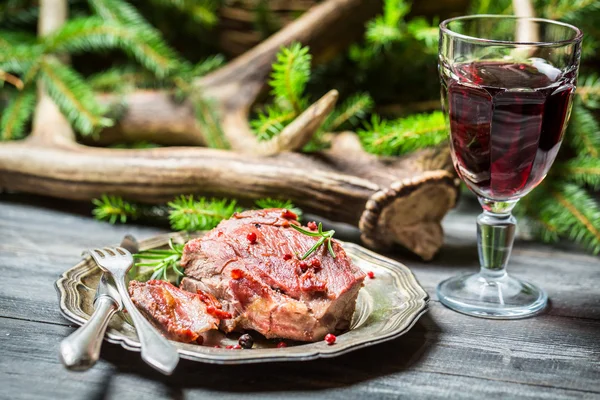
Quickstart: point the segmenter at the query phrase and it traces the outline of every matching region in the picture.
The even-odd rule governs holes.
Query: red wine
[[[451,76],[442,77],[442,95],[444,106],[449,116],[453,159],[456,170],[468,187],[477,194],[491,200],[502,201],[519,198],[534,188],[545,177],[559,150],[570,112],[571,100],[575,87],[575,72],[564,73],[539,59],[532,59],[530,63],[478,62],[454,65]]]

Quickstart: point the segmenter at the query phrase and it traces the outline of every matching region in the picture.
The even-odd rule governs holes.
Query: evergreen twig
[[[358,93],[346,99],[346,101],[327,117],[321,128],[324,131],[337,131],[347,124],[354,126],[364,119],[367,114],[372,108],[374,104],[372,99],[368,93]]]
[[[181,196],[168,204],[170,211],[169,217],[172,229],[178,231],[189,231],[208,230],[214,228],[220,221],[231,217],[234,212],[241,211],[235,200],[221,199],[208,199],[201,197],[196,199],[191,196]]]
[[[586,185],[595,191],[600,190],[600,159],[591,157],[578,157],[563,163],[557,163],[553,168],[562,178],[576,183],[582,186]]]
[[[600,125],[592,113],[580,104],[580,102],[575,102],[573,109],[571,118],[566,136],[567,143],[580,155],[585,156],[590,156],[596,158],[600,157]]]
[[[25,128],[33,113],[35,106],[36,94],[34,90],[28,88],[17,93],[17,94],[10,102],[7,107],[3,110],[0,121],[0,140],[4,141],[23,138],[25,134]]]
[[[375,154],[386,155],[398,155],[417,150],[423,148],[437,145],[447,140],[447,128],[445,122],[443,113],[439,111],[428,114],[416,114],[403,118],[392,121],[384,120],[375,114],[372,118],[370,124],[366,124],[365,128],[358,131],[362,143],[365,150]]]
[[[275,96],[275,100],[278,105],[286,110],[290,108],[298,115],[306,108],[307,102],[303,95],[307,83],[310,77],[311,56],[308,47],[303,47],[299,43],[295,43],[288,47],[283,47],[277,55],[276,61],[272,66],[273,70],[269,84],[272,88],[271,93]]]
[[[58,106],[61,111],[75,128],[83,134],[91,134],[102,128],[107,127],[112,125],[112,121],[101,116],[106,112],[106,109],[98,103],[94,94],[90,88],[79,75],[76,71],[58,61],[51,58],[47,58],[41,64],[41,75],[48,93]]]

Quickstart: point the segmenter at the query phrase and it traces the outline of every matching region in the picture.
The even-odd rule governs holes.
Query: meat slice
[[[204,332],[218,327],[220,317],[230,317],[220,309],[221,305],[212,295],[201,293],[195,294],[180,289],[167,282],[156,280],[146,282],[130,281],[129,286],[129,291],[131,298],[136,306],[155,326],[161,330],[167,338],[177,341],[187,343],[201,340],[200,335]]]
[[[334,333],[348,328],[355,308],[356,299],[365,275],[351,260],[337,241],[332,241],[335,258],[327,251],[327,246],[321,246],[305,260],[299,260],[320,238],[302,234],[289,226],[293,224],[299,225],[294,214],[282,209],[248,211],[236,214],[230,219],[222,222],[213,230],[201,238],[190,241],[185,245],[182,262],[187,277],[183,279],[181,287],[192,292],[199,290],[212,294],[221,302],[224,310],[232,315],[231,319],[221,321],[220,328],[226,332],[253,329],[269,338],[283,338],[305,341],[321,340],[327,333]]]

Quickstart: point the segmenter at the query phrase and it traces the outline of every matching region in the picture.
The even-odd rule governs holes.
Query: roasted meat
[[[199,336],[204,332],[218,327],[220,319],[229,317],[229,315],[221,310],[221,305],[212,295],[203,293],[192,293],[180,289],[167,282],[152,280],[144,283],[132,280],[129,285],[129,293],[134,303],[146,317],[170,339],[186,343],[203,340]]]
[[[189,241],[185,246],[182,261],[186,275],[180,287],[192,292],[201,291],[212,294],[221,302],[223,310],[231,314],[231,319],[221,320],[220,329],[226,332],[254,329],[268,338],[284,338],[303,341],[321,340],[327,333],[338,332],[348,328],[355,308],[356,299],[365,275],[350,259],[337,241],[331,241],[335,259],[328,251],[326,246],[321,246],[305,260],[300,259],[320,238],[306,235],[291,228],[291,224],[300,225],[291,211],[280,209],[249,211],[238,213],[228,220],[222,222],[213,230],[201,238]]]

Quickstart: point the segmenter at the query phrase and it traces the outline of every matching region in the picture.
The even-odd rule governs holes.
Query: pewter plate
[[[276,348],[277,341],[262,339],[255,340],[255,347],[250,350],[231,350],[223,348],[215,348],[216,343],[223,346],[230,344],[237,344],[237,336],[214,332],[206,338],[204,346],[174,342],[181,357],[196,361],[218,364],[235,364],[282,361],[300,361],[333,357],[361,348],[397,338],[407,332],[427,310],[429,297],[408,268],[402,264],[373,252],[353,243],[342,242],[344,249],[357,265],[366,272],[371,271],[376,275],[374,279],[366,278],[364,286],[359,293],[355,314],[349,331],[338,336],[335,345],[328,345],[323,341],[314,343],[288,342],[288,347]],[[101,271],[88,255],[75,266],[63,273],[56,283],[59,299],[61,312],[69,320],[80,325],[87,321],[93,311],[93,302]],[[140,351],[140,345],[134,328],[118,313],[111,319],[105,338],[109,342],[119,344],[128,350]],[[176,242],[184,242],[190,237],[176,233],[157,236],[140,242],[140,250],[165,247],[170,237]]]

